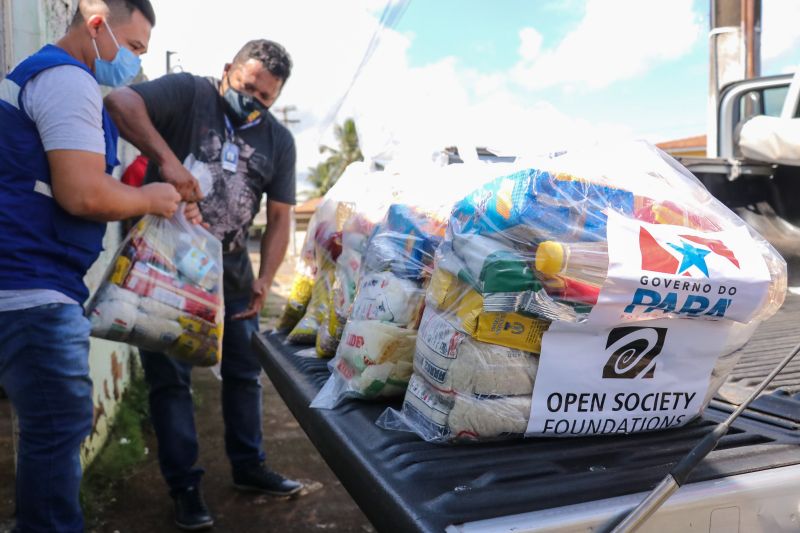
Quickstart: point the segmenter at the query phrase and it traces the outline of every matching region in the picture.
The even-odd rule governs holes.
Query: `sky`
[[[293,58],[294,71],[275,107],[294,106],[288,117],[300,121],[290,126],[297,142],[299,174],[320,160],[318,145],[332,142],[331,123],[354,117],[366,157],[382,158],[392,153],[424,157],[445,146],[485,146],[504,153],[531,154],[561,149],[576,144],[614,138],[640,138],[656,142],[705,133],[708,69],[708,0],[392,0],[393,14],[401,18],[375,35],[388,0],[152,0],[158,19],[143,66],[150,79],[165,74],[165,51],[174,51],[173,64],[192,74],[220,76],[224,66],[248,39],[267,38],[283,43]],[[800,0],[762,0],[762,75],[792,72],[800,62]],[[374,53],[352,81],[372,41]]]

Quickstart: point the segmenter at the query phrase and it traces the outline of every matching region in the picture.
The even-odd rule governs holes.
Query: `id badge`
[[[236,173],[238,166],[240,148],[237,145],[226,141],[223,146],[222,151],[222,168],[226,171]]]

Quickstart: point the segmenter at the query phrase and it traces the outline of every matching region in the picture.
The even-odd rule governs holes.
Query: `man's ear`
[[[104,20],[102,16],[96,14],[89,17],[85,24],[91,38],[95,40],[98,36],[100,26],[102,26]]]

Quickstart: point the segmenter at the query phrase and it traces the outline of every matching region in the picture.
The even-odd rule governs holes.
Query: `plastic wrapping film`
[[[433,268],[435,252],[443,237],[448,216],[454,201],[479,182],[477,169],[466,165],[459,168],[439,167],[428,164],[390,177],[403,186],[367,241],[363,255],[355,293],[336,356],[329,365],[332,375],[311,405],[318,408],[332,408],[348,397],[368,399],[402,396],[412,372],[416,331],[423,312],[426,290]]]
[[[334,355],[339,342],[343,335],[343,329],[353,309],[355,297],[360,281],[362,261],[368,245],[370,236],[374,233],[376,227],[384,218],[390,205],[401,195],[402,181],[396,179],[395,174],[375,171],[369,174],[365,186],[355,201],[350,216],[344,223],[342,234],[342,252],[337,260],[332,288],[332,303],[328,326],[328,334],[331,340],[326,356]]]
[[[290,297],[276,330],[289,332],[286,340],[291,343],[315,345],[318,357],[334,356],[351,304],[366,240],[377,222],[382,218],[395,190],[395,185],[379,173],[370,171],[365,163],[353,163],[321,201],[309,224],[292,293],[295,286],[302,288],[303,299]]]
[[[517,171],[491,179],[454,204],[444,240],[438,249],[415,350],[413,373],[401,410],[388,409],[377,421],[383,428],[414,431],[427,441],[446,442],[536,436],[579,436],[660,430],[684,425],[700,414],[737,362],[741,350],[760,322],[773,315],[782,304],[786,289],[786,263],[771,245],[717,200],[682,166],[652,145],[640,142],[579,150],[532,162]]]
[[[218,363],[221,357],[224,316],[222,249],[219,241],[200,226],[189,224],[180,212],[170,219],[148,215],[141,219],[121,244],[99,288],[86,305],[92,328],[92,336],[109,340],[124,342],[143,349],[160,352],[198,366],[212,366]]]
[[[331,294],[336,262],[342,250],[342,228],[352,208],[350,204],[339,199],[334,195],[324,197],[310,222],[301,254],[301,269],[296,276],[297,280],[303,279],[309,263],[313,264],[314,277],[311,288],[310,297],[303,316],[287,336],[288,342],[298,344],[315,344],[318,331],[322,324],[327,324],[332,298]],[[291,314],[293,302],[289,301],[284,314]]]

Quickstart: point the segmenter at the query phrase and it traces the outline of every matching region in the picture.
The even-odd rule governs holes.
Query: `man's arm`
[[[158,164],[161,175],[166,182],[174,185],[185,201],[195,202],[203,198],[198,182],[182,164],[152,122],[143,98],[135,91],[126,87],[114,91],[105,98],[105,105],[117,126],[122,136],[149,158]]]
[[[251,303],[247,310],[231,317],[235,320],[250,318],[259,314],[263,306],[277,271],[284,259],[288,246],[290,236],[291,204],[268,200],[267,205],[267,226],[261,241],[260,255],[261,259],[258,277],[254,282]]]
[[[172,185],[161,183],[152,184],[138,189],[121,183],[105,173],[105,157],[99,154],[77,150],[55,150],[47,152],[51,175],[52,191],[55,200],[64,210],[75,216],[103,222],[115,221],[148,214],[153,214],[171,217],[177,209],[180,197]]]

